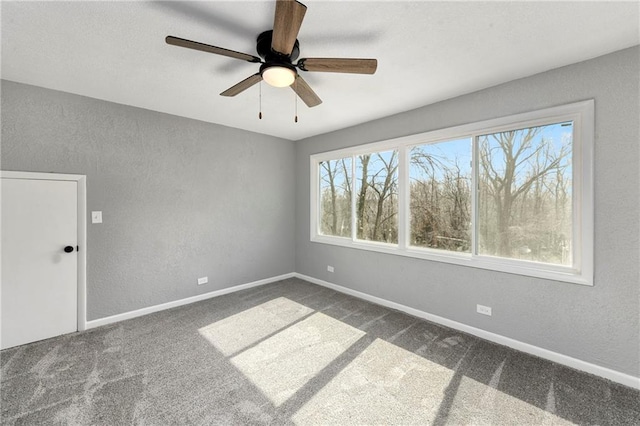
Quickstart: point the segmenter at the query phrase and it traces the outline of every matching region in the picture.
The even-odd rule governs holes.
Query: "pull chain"
[[[262,113],[261,109],[262,105],[262,81],[260,81],[259,88],[259,118],[261,121],[262,117]]]
[[[296,123],[298,122],[297,105],[297,101],[298,97],[297,92],[294,92],[295,104],[295,115],[294,122]],[[296,86],[296,90],[297,88],[297,77],[294,83]]]

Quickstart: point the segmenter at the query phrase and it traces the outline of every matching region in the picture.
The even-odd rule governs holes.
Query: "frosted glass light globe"
[[[274,66],[267,68],[262,72],[262,76],[266,83],[272,86],[277,87],[286,87],[291,85],[295,80],[296,75],[295,71],[285,67],[277,66]]]

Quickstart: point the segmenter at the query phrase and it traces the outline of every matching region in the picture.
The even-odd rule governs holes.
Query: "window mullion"
[[[401,250],[407,250],[409,239],[409,214],[410,210],[409,205],[410,201],[409,196],[409,170],[408,150],[406,145],[398,147],[398,224],[398,245]]]
[[[356,198],[357,200],[356,191],[356,156],[354,154],[351,158],[351,221],[351,237],[352,241],[356,241],[357,235],[357,228],[356,205]]]
[[[312,160],[310,164],[311,171],[310,186],[310,190],[312,195],[310,208],[311,212],[310,232],[312,238],[316,237],[319,233],[321,216],[319,211],[320,185],[320,179],[319,175],[320,169],[320,162]]]
[[[472,187],[471,196],[471,213],[470,217],[471,223],[471,256],[478,256],[478,222],[479,184],[479,159],[478,136],[479,135],[475,134],[472,137],[472,161],[471,168],[472,182],[471,189]]]

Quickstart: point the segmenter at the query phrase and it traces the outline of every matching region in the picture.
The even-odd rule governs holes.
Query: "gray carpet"
[[[561,424],[640,425],[640,394],[635,390],[601,379],[303,281],[292,279],[95,329],[1,351],[1,424],[153,425],[186,424],[246,425],[251,424],[383,424],[494,424],[498,425]]]

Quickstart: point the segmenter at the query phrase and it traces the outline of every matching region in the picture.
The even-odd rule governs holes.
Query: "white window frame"
[[[388,140],[310,155],[310,240],[314,242],[417,258],[540,278],[585,285],[593,285],[594,221],[594,163],[594,100],[580,102],[524,113]],[[505,131],[539,126],[568,121],[573,121],[572,162],[572,266],[555,265],[524,260],[503,258],[477,254],[476,228],[477,224],[477,209],[476,190],[472,190],[472,253],[461,253],[409,245],[409,151],[413,146],[466,138],[472,138],[472,188],[476,188],[478,136]],[[324,235],[319,232],[320,207],[319,178],[319,162],[353,157],[351,168],[355,167],[355,156],[389,150],[398,150],[398,244],[381,243],[356,239],[356,216],[352,213],[352,238]],[[355,179],[351,183],[355,188]],[[352,199],[352,210],[355,203]]]

